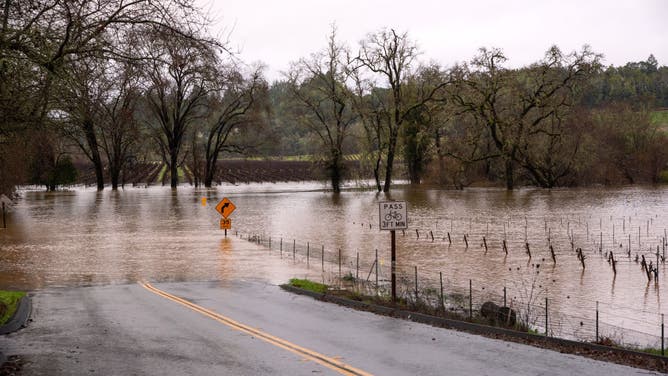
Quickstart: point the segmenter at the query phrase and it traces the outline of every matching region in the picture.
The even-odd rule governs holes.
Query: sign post
[[[405,201],[387,201],[385,202],[379,202],[379,226],[380,230],[390,231],[391,245],[391,289],[392,301],[396,302],[396,229],[407,229],[407,206]]]
[[[225,236],[227,236],[227,230],[231,228],[231,220],[227,217],[237,208],[226,196],[216,205],[216,209],[223,218],[220,221],[220,229],[224,229],[225,233]]]

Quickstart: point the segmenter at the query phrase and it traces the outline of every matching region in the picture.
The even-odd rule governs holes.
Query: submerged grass
[[[24,292],[8,291],[4,291],[0,290],[0,325],[5,324],[14,314],[18,306],[19,301],[25,294]]]

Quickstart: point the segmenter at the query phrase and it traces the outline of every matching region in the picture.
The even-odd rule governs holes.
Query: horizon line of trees
[[[65,2],[57,0],[9,1],[3,2],[3,22],[0,31],[0,169],[0,193],[10,193],[20,184],[42,184],[50,190],[75,180],[73,160],[84,158],[93,166],[98,190],[104,189],[107,175],[114,190],[122,183],[121,175],[136,160],[161,160],[167,168],[172,188],[178,187],[180,168],[192,175],[194,185],[213,186],[222,156],[261,156],[314,155],[328,175],[332,190],[338,193],[345,179],[373,177],[377,191],[389,192],[401,161],[412,184],[427,182],[461,189],[472,184],[503,184],[508,189],[529,184],[547,188],[590,184],[655,183],[668,180],[667,130],[654,118],[656,109],[668,108],[668,67],[659,65],[654,57],[620,67],[603,67],[601,55],[586,47],[568,54],[554,46],[533,64],[513,70],[505,66],[507,59],[499,48],[483,48],[468,62],[445,68],[435,62],[423,63],[415,40],[390,28],[368,34],[355,50],[339,41],[334,25],[322,50],[295,61],[283,79],[269,84],[264,77],[262,64],[249,65],[239,60],[226,42],[209,35],[210,20],[190,1],[127,2],[115,0]],[[360,155],[360,171],[349,171],[343,157],[348,154]]]

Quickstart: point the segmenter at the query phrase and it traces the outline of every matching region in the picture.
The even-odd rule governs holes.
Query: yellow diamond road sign
[[[217,204],[216,209],[223,217],[227,219],[230,214],[235,210],[236,206],[226,197],[225,197]]]

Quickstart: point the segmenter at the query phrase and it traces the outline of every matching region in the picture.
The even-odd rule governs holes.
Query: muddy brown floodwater
[[[352,189],[336,195],[324,190],[322,183],[287,183],[277,184],[226,185],[205,191],[182,185],[177,192],[165,187],[129,188],[116,192],[82,188],[52,193],[25,189],[8,217],[8,229],[0,229],[0,288],[38,289],[44,287],[136,282],[141,280],[168,281],[218,280],[261,277],[280,284],[290,277],[316,273],[314,269],[291,263],[264,248],[231,235],[237,231],[292,243],[309,244],[318,249],[341,250],[348,268],[358,252],[366,275],[378,249],[381,280],[389,276],[389,234],[378,230],[378,201],[391,199],[408,201],[409,230],[398,234],[398,262],[402,281],[410,281],[417,266],[421,284],[439,285],[438,274],[442,273],[446,290],[468,291],[469,280],[482,299],[501,297],[505,286],[510,304],[535,304],[535,326],[540,330],[545,297],[549,299],[551,330],[564,331],[555,335],[578,338],[591,335],[596,306],[599,301],[600,331],[625,342],[657,347],[660,342],[660,321],[668,303],[665,256],[668,221],[668,188],[645,187],[548,190],[522,189],[510,193],[500,189],[471,189],[456,191],[425,188],[397,187],[389,197],[370,191]],[[238,209],[232,214],[232,229],[227,239],[218,228],[219,215],[213,208],[222,197],[230,197]],[[648,280],[635,256],[658,265],[659,280]],[[581,247],[585,256],[585,269],[576,255],[574,249]],[[608,259],[611,251],[617,261],[615,274]],[[207,197],[208,205],[202,206],[201,197]],[[553,246],[556,263],[548,249]],[[505,238],[508,254],[502,249]],[[529,242],[531,258],[525,250]]]

